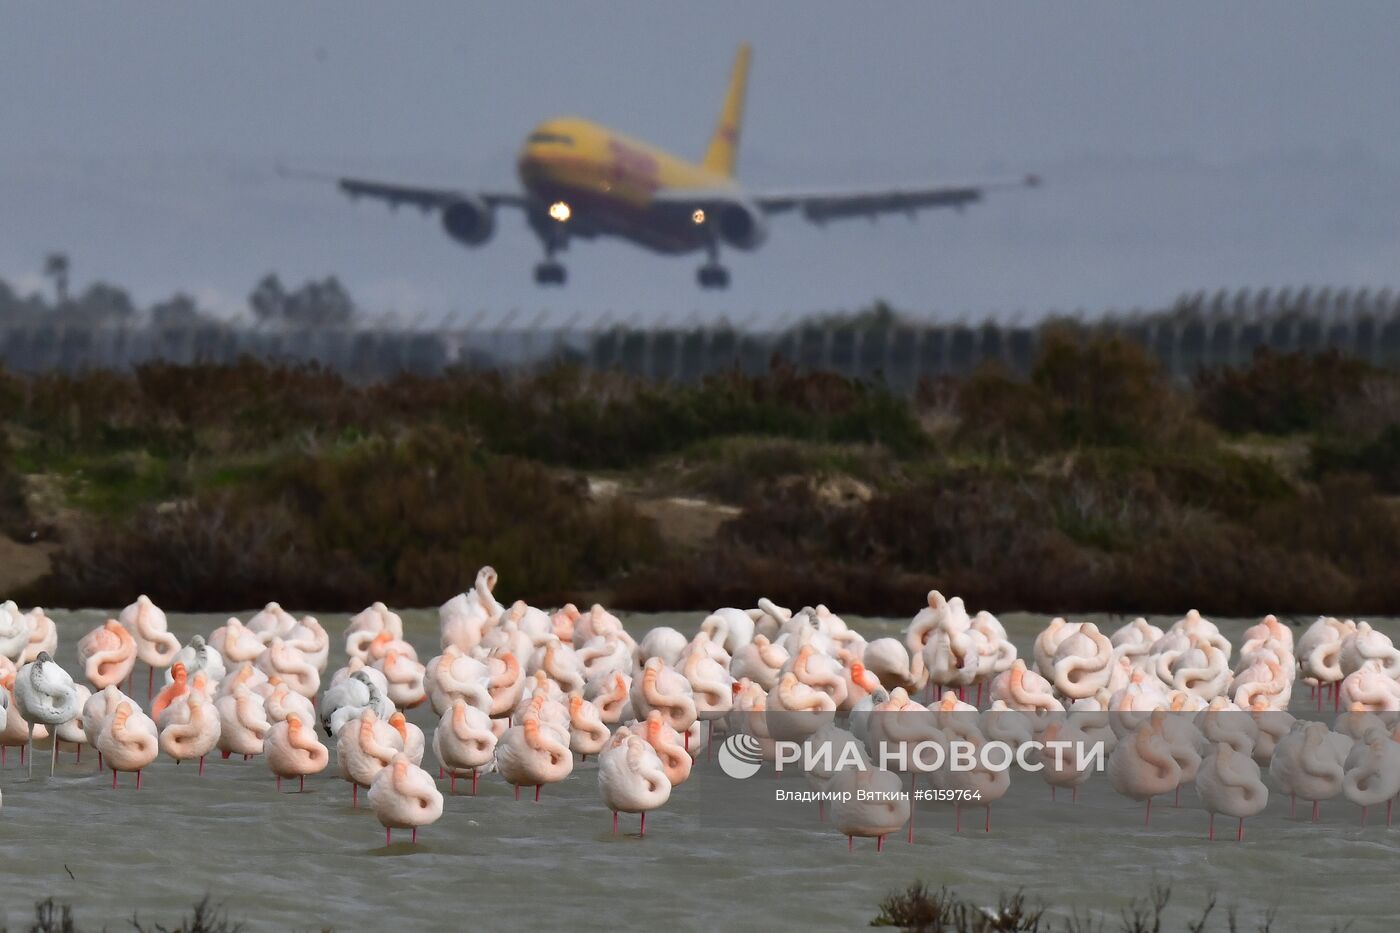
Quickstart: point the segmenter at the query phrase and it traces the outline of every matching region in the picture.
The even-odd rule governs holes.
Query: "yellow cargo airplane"
[[[449,190],[350,178],[335,178],[340,188],[353,198],[369,197],[439,212],[447,234],[467,246],[481,246],[493,235],[497,207],[520,208],[543,245],[547,258],[534,268],[537,284],[564,284],[567,270],[555,257],[573,240],[615,235],[665,255],[705,250],[709,258],[696,275],[702,288],[723,288],[729,284],[729,273],[718,261],[720,246],[752,251],[765,241],[768,215],[795,210],[814,222],[887,213],[912,213],[924,207],[958,207],[980,200],[989,188],[1038,185],[1037,176],[985,183],[862,190],[745,191],[734,177],[751,49],[745,44],[738,49],[719,122],[703,159],[698,165],[584,119],[566,116],[543,122],[530,133],[518,158],[518,172],[524,191]]]

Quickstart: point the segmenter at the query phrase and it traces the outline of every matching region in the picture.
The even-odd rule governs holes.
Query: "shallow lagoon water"
[[[162,758],[144,774],[141,792],[127,774],[115,793],[88,750],[78,765],[71,751],[61,753],[58,774],[47,777],[47,751],[40,751],[33,783],[26,782],[13,749],[0,776],[0,919],[14,929],[30,920],[34,900],[49,896],[73,904],[80,926],[119,928],[132,913],[169,926],[206,892],[252,929],[430,929],[477,928],[853,929],[867,926],[884,894],[918,879],[991,905],[999,893],[1022,887],[1031,899],[1112,918],[1155,882],[1174,885],[1173,915],[1195,911],[1213,888],[1222,907],[1236,905],[1243,921],[1276,907],[1275,930],[1323,930],[1350,919],[1353,931],[1392,929],[1400,908],[1400,823],[1388,830],[1376,812],[1362,829],[1357,808],[1339,798],[1323,805],[1321,824],[1313,825],[1305,806],[1290,820],[1286,800],[1274,795],[1265,814],[1250,820],[1243,845],[1227,830],[1212,844],[1205,839],[1205,815],[1187,788],[1179,810],[1160,800],[1145,828],[1140,805],[1114,795],[1101,775],[1081,790],[1078,803],[1051,802],[1039,776],[1014,774],[1011,793],[994,807],[992,832],[982,832],[982,811],[964,809],[962,833],[954,834],[951,804],[920,803],[915,844],[893,836],[878,855],[872,840],[858,840],[855,853],[811,804],[798,804],[808,815],[741,829],[713,817],[728,778],[704,767],[648,820],[647,836],[636,837],[636,818],[623,816],[625,835],[611,836],[611,816],[597,796],[594,763],[578,764],[569,780],[519,800],[497,775],[483,776],[477,798],[461,780],[439,823],[388,848],[371,811],[351,809],[349,788],[331,769],[307,782],[306,792],[278,794],[263,761],[209,758],[204,776]],[[76,672],[76,639],[107,616],[99,611],[53,612],[61,635],[57,661]],[[424,660],[437,653],[436,612],[404,612],[405,632]],[[626,617],[634,635],[662,623],[691,633],[703,616],[689,613]],[[1011,613],[1002,619],[1024,657],[1045,618]],[[224,615],[171,615],[171,628],[182,640],[221,624]],[[345,615],[318,615],[332,637],[331,671],[342,664]],[[846,617],[868,637],[897,633],[905,622]],[[409,717],[429,733],[436,720],[425,703]],[[805,781],[759,777],[779,787],[805,789]],[[1294,711],[1310,707],[1307,687],[1295,691]],[[1248,622],[1219,622],[1234,641]],[[144,700],[144,668],[138,666],[133,696]],[[423,766],[436,773],[430,748]],[[1400,625],[1378,623],[1395,637]]]

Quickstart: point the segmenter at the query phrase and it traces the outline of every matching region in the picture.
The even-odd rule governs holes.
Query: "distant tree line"
[[[157,326],[178,326],[216,319],[212,311],[200,306],[196,298],[181,291],[142,309],[124,288],[97,280],[70,295],[67,258],[57,254],[50,257],[44,271],[56,283],[53,296],[36,291],[26,294],[0,277],[0,324],[46,320],[73,323],[106,323],[147,321]],[[247,298],[249,310],[258,321],[269,323],[281,322],[312,327],[344,325],[356,316],[356,306],[350,294],[335,276],[309,280],[290,290],[275,273],[268,273],[256,285]]]

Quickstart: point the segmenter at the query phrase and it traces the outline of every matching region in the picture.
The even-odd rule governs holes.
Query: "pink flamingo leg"
[[[885,838],[884,834],[877,836],[877,853],[882,851]]]
[[[1178,785],[1175,791],[1174,804],[1173,803],[1174,808],[1180,808],[1180,785]]]
[[[1077,803],[1077,794],[1078,786],[1076,785],[1072,787],[1072,804]]]
[[[619,819],[617,811],[613,811],[612,818],[612,834],[616,835],[618,831],[618,823]]]
[[[450,779],[450,794],[455,796],[455,784],[456,776],[454,771]]]
[[[1056,787],[1052,784],[1050,788],[1052,802],[1056,801]]]
[[[276,785],[277,793],[281,794],[281,777],[280,775],[276,777]]]
[[[960,833],[961,817],[961,809],[959,804],[955,804],[955,833]]]
[[[986,809],[984,832],[989,833],[991,828],[991,805],[989,804]]]
[[[537,804],[540,801],[541,785],[536,785],[534,799]]]
[[[139,791],[141,786],[142,771],[138,769],[136,773],[136,790]]]
[[[391,847],[392,843],[392,829],[387,827],[386,828],[386,845]]]
[[[358,792],[358,783],[352,783],[352,808],[357,808]]]
[[[112,788],[114,791],[117,787],[117,771],[114,767],[112,770],[113,776],[112,784]]]
[[[1387,802],[1387,827],[1392,826],[1392,811],[1393,799],[1388,801]]]
[[[304,793],[304,782],[305,778],[304,775],[299,776],[299,793]]]
[[[1243,841],[1244,837],[1244,833],[1243,818],[1240,817],[1237,828],[1237,842]]]
[[[853,836],[848,835],[848,852],[853,852]]]
[[[199,761],[199,766],[198,775],[202,777],[204,770],[204,766],[205,760],[204,756],[200,756]]]
[[[641,815],[640,836],[645,837],[645,831],[646,813],[644,810]]]
[[[411,832],[411,839],[412,843],[416,845],[416,838],[417,830],[415,826]]]
[[[520,787],[519,785],[515,785],[515,800],[518,801],[519,799]]]
[[[708,735],[706,749],[706,757],[707,761],[712,760],[712,754],[714,730],[714,719],[708,720]]]
[[[906,842],[913,845],[915,838],[916,796],[914,792],[917,779],[917,772],[911,774],[910,807],[910,815],[908,833]]]
[[[477,791],[478,773],[474,771],[472,777],[472,795],[476,797]]]
[[[1320,813],[1320,801],[1313,801],[1312,814],[1312,822],[1318,822]]]
[[[1145,815],[1145,825],[1150,827],[1150,821],[1152,798],[1148,797],[1146,802]]]
[[[1209,814],[1208,835],[1208,840],[1214,841],[1214,814],[1213,812]]]

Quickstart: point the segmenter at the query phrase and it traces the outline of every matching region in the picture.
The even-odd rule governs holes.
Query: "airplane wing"
[[[960,209],[967,204],[980,201],[986,192],[995,189],[1034,187],[1042,183],[1038,175],[1027,175],[1017,179],[995,180],[977,183],[920,187],[916,186],[884,189],[850,190],[822,190],[755,192],[750,194],[751,201],[767,214],[798,210],[809,220],[817,223],[852,217],[873,217],[880,214],[899,213],[913,214],[916,210],[937,207],[952,207]]]
[[[395,183],[286,168],[279,166],[278,171],[282,176],[332,182],[352,199],[366,197],[385,201],[392,207],[407,204],[425,211],[444,208],[465,199],[477,199],[493,206],[527,207],[530,202],[528,195],[518,191],[496,191],[468,190]]]

